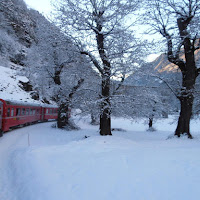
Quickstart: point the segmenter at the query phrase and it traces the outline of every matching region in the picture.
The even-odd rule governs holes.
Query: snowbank
[[[157,120],[155,124],[157,131],[153,132],[149,132],[145,131],[147,127],[142,120],[133,121],[125,119],[116,118],[112,120],[112,127],[126,129],[126,132],[118,131],[114,131],[112,136],[107,136],[103,137],[98,135],[98,126],[93,126],[89,125],[89,119],[81,120],[77,120],[78,124],[83,130],[71,131],[66,131],[52,128],[53,122],[38,124],[12,131],[4,135],[0,143],[0,200],[101,200],[189,200],[199,200],[200,192],[199,188],[200,182],[200,131],[200,123],[196,120],[192,120],[192,133],[195,139],[191,140],[186,138],[176,139],[178,138],[167,139],[170,134],[174,132],[173,116],[168,119]]]
[[[190,199],[195,200],[199,199],[200,193],[199,187],[200,181],[200,156],[200,141],[196,140],[190,141],[182,139],[180,144],[179,139],[169,140],[161,140],[159,141],[153,140],[148,137],[149,141],[134,141],[134,135],[131,139],[131,133],[126,132],[130,139],[120,136],[109,136],[105,137],[95,136],[71,142],[66,145],[26,148],[15,151],[12,156],[13,176],[14,184],[16,188],[17,199],[24,200],[42,200],[46,199],[51,200],[64,200],[68,199],[73,200],[109,200],[113,199],[118,200],[149,200],[179,200],[186,200]],[[147,133],[140,133],[143,137]]]

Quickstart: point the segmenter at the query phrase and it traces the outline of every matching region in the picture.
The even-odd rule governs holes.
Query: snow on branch
[[[102,75],[103,75],[104,71],[103,70],[99,64],[99,63],[91,53],[86,51],[81,51],[81,54],[89,56],[89,57],[95,66]]]

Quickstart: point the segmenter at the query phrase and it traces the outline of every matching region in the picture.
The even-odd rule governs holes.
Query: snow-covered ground
[[[155,125],[157,132],[146,132],[147,127],[142,119],[135,122],[125,119],[115,118],[112,122],[112,127],[117,128],[124,128],[126,132],[114,131],[112,136],[99,136],[98,131],[98,126],[90,126],[87,119],[78,121],[79,126],[83,129],[76,131],[68,131],[58,130],[50,126],[55,122],[38,124],[15,130],[5,134],[0,140],[0,200],[110,200],[190,200],[199,200],[200,196],[200,192],[199,188],[200,182],[200,124],[198,120],[193,120],[191,125],[194,139],[190,140],[186,138],[176,139],[178,138],[167,139],[169,135],[173,133],[176,125],[171,116],[169,119],[157,120]]]

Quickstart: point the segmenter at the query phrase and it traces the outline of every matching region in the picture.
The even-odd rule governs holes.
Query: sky
[[[48,16],[52,10],[51,1],[53,0],[24,0],[28,6],[29,7],[39,11],[41,13],[45,16]],[[150,62],[156,59],[159,55],[160,54],[152,54],[147,57],[147,61]]]
[[[24,0],[28,6],[29,7],[39,11],[40,12],[45,15],[49,14],[50,13],[52,9],[51,4],[51,0]]]

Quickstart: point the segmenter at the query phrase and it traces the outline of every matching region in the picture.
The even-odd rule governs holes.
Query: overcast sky
[[[51,10],[51,0],[24,0],[28,6],[29,7],[33,8],[33,9],[37,10],[42,13],[44,14],[48,14]]]

